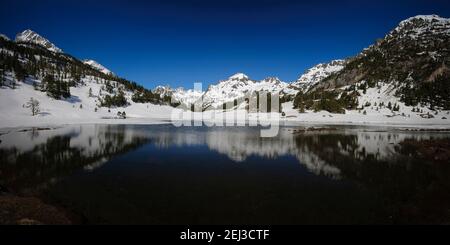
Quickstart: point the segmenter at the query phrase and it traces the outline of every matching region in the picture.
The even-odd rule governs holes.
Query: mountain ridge
[[[6,75],[18,81],[25,81],[28,75],[37,80],[38,90],[54,96],[59,99],[73,88],[85,84],[85,77],[89,77],[89,81],[103,84],[97,102],[99,107],[126,107],[130,102],[145,103],[163,103],[174,106],[182,104],[184,109],[190,109],[192,103],[201,103],[202,110],[223,108],[224,103],[235,103],[234,109],[242,108],[234,102],[261,92],[280,95],[282,103],[293,101],[293,106],[300,111],[308,110],[344,113],[349,110],[363,110],[368,102],[364,92],[370,88],[375,88],[388,94],[380,96],[376,100],[389,97],[393,104],[405,106],[429,106],[444,109],[450,108],[450,103],[443,96],[448,90],[446,74],[450,73],[449,65],[450,49],[449,45],[450,27],[450,20],[436,15],[418,15],[402,21],[381,39],[351,58],[334,60],[316,65],[308,69],[295,81],[285,82],[274,76],[259,80],[254,80],[244,73],[239,72],[210,86],[204,91],[187,90],[183,88],[174,89],[169,86],[158,86],[151,91],[144,88],[136,83],[117,77],[109,70],[94,60],[80,60],[65,53],[47,39],[30,30],[26,30],[18,34],[14,42],[5,36],[1,37],[2,72],[9,71]],[[66,91],[51,92],[47,86],[49,73]],[[9,79],[4,85],[14,87],[14,80]],[[41,63],[42,56],[50,63]],[[430,89],[427,84],[439,84]],[[17,61],[12,53],[19,54]],[[419,92],[417,102],[413,97]],[[417,93],[417,88],[422,89]],[[54,68],[62,64],[58,69]],[[425,90],[420,86],[425,86]]]
[[[47,39],[43,37],[37,33],[29,29],[28,29],[21,32],[16,35],[15,42],[20,43],[32,43],[43,47],[50,51],[57,53],[63,53],[63,51]]]

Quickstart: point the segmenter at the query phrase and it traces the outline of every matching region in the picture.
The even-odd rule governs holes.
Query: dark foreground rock
[[[44,203],[40,199],[32,197],[20,197],[9,195],[0,196],[0,224],[11,225],[33,225],[48,224],[46,225],[60,224],[67,225],[73,223],[66,217],[65,213],[57,208]]]

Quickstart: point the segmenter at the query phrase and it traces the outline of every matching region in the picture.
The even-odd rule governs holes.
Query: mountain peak
[[[249,77],[246,75],[242,73],[237,73],[233,75],[234,76],[229,77],[229,80],[249,80]]]
[[[88,65],[97,70],[105,74],[110,75],[114,75],[111,71],[99,63],[94,60],[83,60],[83,63]]]
[[[421,37],[426,37],[432,35],[437,35],[441,34],[448,35],[450,34],[450,19],[441,17],[437,15],[417,15],[401,21],[397,27],[387,35],[387,38],[403,38],[408,37],[412,39],[417,39]]]
[[[450,19],[445,18],[441,17],[440,16],[435,14],[430,14],[432,15],[417,15],[404,20],[399,23],[404,23],[411,22],[417,20],[422,20],[430,22],[436,21],[443,22],[448,22]]]
[[[26,30],[17,34],[16,37],[15,42],[20,42],[31,43],[39,45],[49,50],[50,51],[58,53],[64,52],[48,40],[37,33],[29,29]]]
[[[321,63],[309,69],[296,81],[291,84],[295,87],[302,89],[306,91],[312,87],[320,82],[327,77],[342,70],[345,66],[346,60],[334,60],[328,63]]]
[[[277,77],[268,77],[266,78],[262,81],[270,83],[277,84],[281,83],[281,80]]]
[[[10,39],[5,35],[0,33],[0,38],[1,38],[5,40],[10,41]]]

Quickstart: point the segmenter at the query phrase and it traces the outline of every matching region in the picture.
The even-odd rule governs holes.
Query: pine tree
[[[3,86],[4,77],[3,70],[1,70],[0,73],[0,87]]]
[[[17,65],[19,66],[16,66],[14,70],[17,82],[18,81],[24,81],[27,74],[26,73],[26,72],[21,65]]]

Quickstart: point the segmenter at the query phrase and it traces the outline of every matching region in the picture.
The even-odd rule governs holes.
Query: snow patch
[[[31,43],[39,45],[49,50],[50,51],[58,53],[62,53],[63,51],[48,40],[35,32],[29,29],[17,34],[16,37],[15,41],[18,42]]]
[[[88,65],[97,70],[105,74],[110,75],[115,75],[111,71],[99,63],[94,60],[83,60],[83,63]]]

